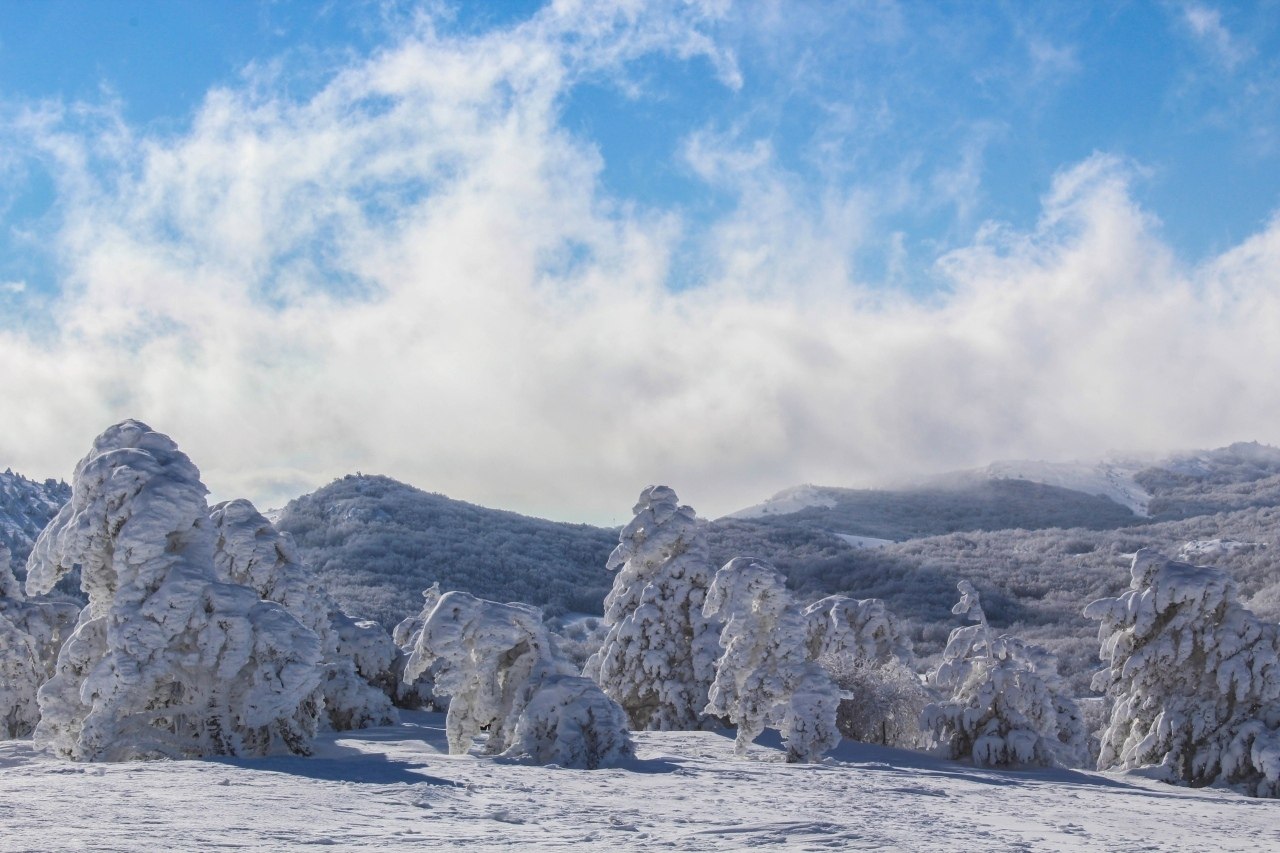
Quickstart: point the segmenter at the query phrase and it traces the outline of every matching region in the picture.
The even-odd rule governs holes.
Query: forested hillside
[[[616,532],[584,525],[563,524],[485,508],[428,493],[383,476],[350,475],[289,503],[281,513],[276,526],[294,536],[302,555],[328,590],[350,614],[379,621],[387,628],[422,609],[421,592],[438,581],[444,590],[461,590],[499,601],[519,601],[543,607],[548,616],[568,611],[599,613],[612,579],[603,565],[617,541]]]

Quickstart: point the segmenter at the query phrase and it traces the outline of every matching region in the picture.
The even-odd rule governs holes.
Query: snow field
[[[442,714],[406,711],[399,726],[319,735],[313,758],[291,757],[70,764],[35,750],[30,741],[0,742],[0,851],[88,850],[103,851],[311,850],[318,846],[338,850],[739,850],[759,847],[803,851],[878,849],[912,851],[1280,850],[1280,803],[1213,790],[1179,788],[1141,778],[1062,770],[1010,771],[979,769],[907,751],[845,742],[821,765],[786,764],[777,732],[767,731],[743,761],[733,756],[733,732],[636,732],[637,760],[623,768],[587,772],[524,765],[469,755],[449,756]]]

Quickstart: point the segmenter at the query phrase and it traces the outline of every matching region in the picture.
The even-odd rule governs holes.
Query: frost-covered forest
[[[66,484],[4,475],[0,562],[0,736],[70,762],[317,756],[336,732],[403,729],[440,719],[443,754],[570,769],[644,771],[641,733],[729,733],[734,761],[755,761],[773,736],[782,762],[839,767],[844,742],[908,751],[976,768],[1114,771],[1193,788],[1211,787],[1267,799],[1280,795],[1280,582],[1273,557],[1280,505],[1280,452],[1240,444],[1134,471],[1123,492],[1147,517],[1108,498],[1025,481],[992,480],[890,495],[858,521],[876,493],[808,488],[755,510],[708,523],[666,486],[646,486],[620,531],[552,523],[456,502],[380,477],[350,476],[290,503],[273,521],[244,499],[208,505],[198,469],[172,439],[137,421],[124,421],[99,435]],[[1028,530],[998,525],[1027,517],[1088,520],[1087,526]],[[921,535],[897,541],[872,533],[904,532],[906,518]]]

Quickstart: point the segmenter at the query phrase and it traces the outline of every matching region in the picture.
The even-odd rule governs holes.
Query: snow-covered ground
[[[787,488],[763,502],[731,513],[725,517],[732,518],[752,519],[794,513],[810,507],[834,507],[837,503],[836,499],[822,488],[807,484]]]
[[[846,743],[820,766],[785,765],[771,731],[746,761],[734,760],[732,733],[637,733],[638,760],[626,768],[590,772],[525,766],[447,753],[441,714],[409,713],[400,726],[324,735],[315,757],[74,765],[34,752],[29,742],[0,742],[0,850],[187,851],[218,849],[464,850],[739,850],[763,846],[792,850],[1150,850],[1280,850],[1280,802],[1250,799],[1227,792],[1181,789],[1141,779],[1060,770],[1022,772],[980,770],[904,751]]]

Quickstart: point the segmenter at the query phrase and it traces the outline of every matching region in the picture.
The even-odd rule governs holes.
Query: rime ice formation
[[[713,573],[703,532],[691,507],[680,505],[675,492],[666,486],[650,486],[641,493],[633,520],[621,531],[619,544],[609,558],[607,567],[618,572],[605,604],[604,623],[609,630],[601,648],[589,658],[583,673],[597,682],[606,694],[624,707],[635,729],[686,730],[700,727],[719,650],[716,644],[717,623],[703,613],[703,604]]]
[[[339,731],[394,723],[399,719],[386,691],[395,691],[395,678],[391,666],[397,652],[385,632],[374,623],[357,622],[346,615],[313,578],[302,562],[290,537],[277,531],[273,524],[248,501],[241,499],[216,504],[210,515],[217,538],[214,562],[220,580],[251,587],[262,599],[279,603],[321,640],[323,677],[319,689],[323,699],[324,719],[331,728]],[[380,676],[388,690],[369,683]]]
[[[727,717],[738,726],[735,751],[744,756],[748,746],[768,725],[778,726],[787,746],[787,761],[814,762],[840,742],[836,721],[840,693],[823,669],[808,656],[809,620],[796,610],[786,589],[785,579],[773,566],[759,559],[738,557],[717,571],[703,607],[706,616],[725,620],[719,643],[724,651],[717,664],[706,713]]]
[[[451,697],[445,724],[450,753],[466,753],[474,737],[488,728],[485,752],[518,760],[589,769],[612,765],[634,755],[625,713],[590,680],[575,674],[566,660],[558,659],[538,609],[527,605],[493,603],[456,590],[440,596],[423,619],[416,646],[405,668],[405,680],[411,682],[430,668],[434,676],[436,691]]]
[[[1100,656],[1108,665],[1094,677],[1094,689],[1105,691],[1112,701],[1112,713],[1103,734],[1098,769],[1147,767],[1167,781],[1194,786],[1227,783],[1255,796],[1280,797],[1280,668],[1276,624],[1262,621],[1238,603],[1234,580],[1220,570],[1172,561],[1149,549],[1142,549],[1133,558],[1130,590],[1115,598],[1100,599],[1089,604],[1084,615],[1099,620]]]
[[[948,697],[923,709],[921,727],[931,735],[933,747],[954,759],[970,759],[979,766],[1047,766],[1055,763],[1076,764],[1083,758],[1084,738],[1082,719],[1073,702],[1053,689],[1058,683],[1055,661],[1048,652],[1007,636],[992,638],[977,592],[967,580],[958,584],[962,597],[952,612],[975,620],[978,624],[952,630],[940,667],[930,674],[931,685]]]
[[[136,421],[125,421],[106,430],[75,469],[71,498],[37,540],[28,564],[27,591],[36,594],[49,591],[61,576],[78,566],[88,603],[58,657],[54,676],[38,690],[41,717],[34,738],[64,756],[82,761],[308,752],[318,710],[310,700],[320,678],[318,638],[278,604],[263,601],[248,587],[216,581],[214,555],[216,538],[197,469],[169,438]]]

